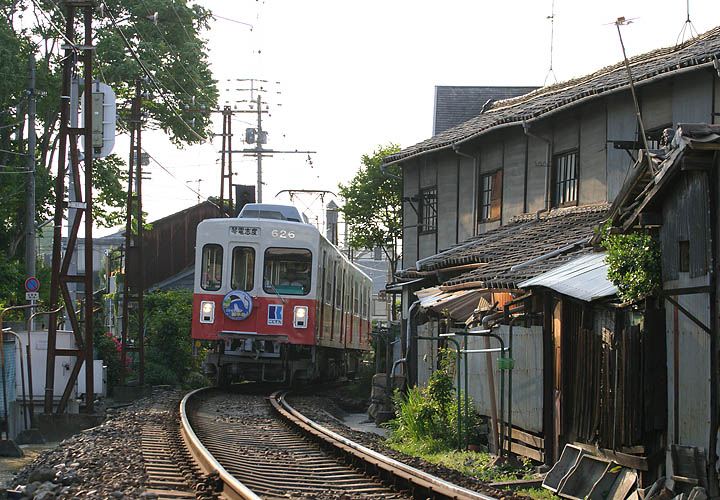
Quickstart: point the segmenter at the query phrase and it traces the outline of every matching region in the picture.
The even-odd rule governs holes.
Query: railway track
[[[180,421],[183,438],[201,470],[194,474],[205,475],[205,495],[214,490],[224,498],[243,499],[307,498],[348,500],[358,498],[446,498],[474,500],[497,500],[490,496],[462,488],[379,454],[326,429],[295,411],[285,400],[283,392],[272,394],[269,406],[265,397],[230,394],[205,389],[186,395],[180,406]]]

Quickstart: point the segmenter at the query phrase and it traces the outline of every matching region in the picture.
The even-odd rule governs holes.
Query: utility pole
[[[256,147],[257,153],[257,202],[262,204],[262,151],[263,147],[262,145],[264,136],[262,126],[261,97],[261,95],[257,95],[257,128],[258,126],[257,135]]]
[[[123,293],[121,343],[121,364],[124,364],[128,352],[138,352],[138,376],[140,385],[144,385],[144,310],[143,306],[144,282],[143,240],[142,191],[142,178],[141,139],[142,119],[141,106],[142,102],[141,81],[137,80],[136,85],[136,95],[132,102],[130,124],[130,151],[128,181],[125,244],[125,275]],[[131,346],[129,340],[129,307],[131,302],[136,303],[137,321],[137,344]],[[123,371],[123,383],[126,376]]]
[[[224,106],[222,111],[223,123],[222,141],[221,162],[221,175],[220,198],[221,206],[222,210],[230,216],[233,212],[232,177],[233,176],[232,167],[232,109],[228,106]],[[227,193],[228,204],[227,211],[224,205],[225,195],[225,187],[227,183]]]
[[[86,386],[86,411],[94,412],[93,335],[92,175],[93,144],[92,123],[93,98],[92,85],[92,16],[94,5],[93,0],[65,0],[66,16],[65,39],[69,43],[61,47],[66,51],[63,65],[58,148],[58,164],[55,188],[55,202],[52,277],[50,291],[50,310],[57,309],[60,291],[64,299],[77,349],[57,348],[57,312],[50,313],[48,336],[44,410],[48,414],[53,412],[54,389],[56,356],[74,356],[76,359],[56,410],[58,414],[64,412],[82,366],[85,362]],[[83,65],[85,99],[83,105],[85,118],[83,127],[71,126],[70,121],[70,92],[76,52],[80,52]],[[85,219],[85,269],[83,275],[69,274],[70,263],[78,238],[81,212]],[[84,324],[82,329],[73,302],[70,298],[68,283],[84,283]],[[66,205],[77,210],[78,216],[73,221],[68,236],[67,248],[63,256],[61,251],[63,215]],[[82,9],[84,20],[84,44],[79,47],[69,42],[75,39],[75,11]],[[85,200],[81,202],[80,163],[78,137],[84,136],[84,150]],[[77,200],[65,201],[65,179],[68,151],[72,182]]]
[[[25,220],[26,232],[25,242],[26,246],[26,278],[35,277],[36,269],[36,243],[35,220],[35,160],[36,138],[35,126],[36,110],[35,73],[35,54],[31,53],[29,57],[28,102],[28,126],[27,149],[26,164],[28,172],[27,177],[27,191],[26,214]],[[34,326],[34,321],[31,317],[30,329],[32,330]],[[34,298],[30,303],[35,304]],[[27,314],[31,315],[30,310]]]

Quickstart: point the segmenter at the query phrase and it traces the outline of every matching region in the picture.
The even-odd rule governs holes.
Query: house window
[[[420,232],[429,232],[436,231],[437,227],[437,187],[430,188],[421,190],[420,205]]]
[[[495,172],[481,176],[479,198],[479,221],[486,222],[499,219],[501,215],[502,189],[502,169]]]
[[[554,206],[560,206],[573,203],[577,201],[578,168],[578,156],[577,151],[573,151],[555,156],[553,160],[554,196],[553,202]]]

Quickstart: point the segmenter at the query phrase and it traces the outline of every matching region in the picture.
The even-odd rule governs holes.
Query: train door
[[[327,250],[323,250],[321,261],[321,272],[319,273],[318,280],[320,284],[320,292],[317,297],[318,311],[316,315],[316,337],[323,338],[324,326],[326,291],[326,284],[328,269],[328,261]]]

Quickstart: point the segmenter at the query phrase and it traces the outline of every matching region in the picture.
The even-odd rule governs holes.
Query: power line
[[[123,40],[124,44],[140,67],[149,79],[170,111],[183,123],[188,130],[200,140],[203,141],[206,139],[196,132],[177,112],[173,106],[168,100],[153,76],[141,60],[122,31],[118,26],[115,18],[110,9],[107,9],[114,27]]]

